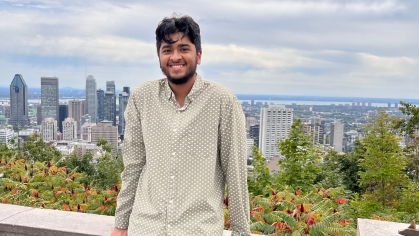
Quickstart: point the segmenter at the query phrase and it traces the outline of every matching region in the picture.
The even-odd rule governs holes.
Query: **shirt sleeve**
[[[139,178],[146,161],[145,154],[145,150],[141,125],[140,115],[137,98],[134,91],[129,100],[126,110],[124,114],[126,122],[126,127],[124,136],[123,157],[124,169],[121,175],[122,182],[122,186],[117,199],[117,205],[115,215],[115,228],[127,229],[129,224],[129,218],[131,214],[137,189]]]
[[[232,95],[221,104],[221,115],[218,145],[221,164],[228,191],[228,206],[232,236],[250,236],[250,229],[249,225],[250,221],[249,208],[249,200],[247,184],[247,163],[246,140],[245,118],[240,104],[236,97]]]

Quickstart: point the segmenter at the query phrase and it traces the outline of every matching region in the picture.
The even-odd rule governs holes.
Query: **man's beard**
[[[196,73],[197,64],[195,64],[195,67],[190,71],[186,73],[183,77],[179,78],[175,78],[171,77],[169,73],[167,73],[161,68],[164,75],[167,77],[168,81],[174,84],[178,85],[187,83]]]

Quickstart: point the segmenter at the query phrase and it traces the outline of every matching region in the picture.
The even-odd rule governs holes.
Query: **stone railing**
[[[114,217],[108,216],[55,210],[41,209],[5,204],[0,204],[0,236],[55,236],[59,235],[70,236],[109,236],[113,228]],[[363,219],[357,219],[357,236],[399,236],[398,231],[408,228],[409,224]],[[231,231],[224,231],[223,236],[231,236]]]
[[[59,235],[68,236],[109,236],[113,228],[114,218],[115,217],[65,211],[33,208],[6,204],[0,204],[0,236],[55,236]],[[231,232],[225,230],[223,236],[230,236]]]

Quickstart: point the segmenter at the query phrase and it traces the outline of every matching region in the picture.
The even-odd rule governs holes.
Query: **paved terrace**
[[[113,227],[114,217],[109,216],[54,210],[33,208],[6,204],[0,204],[0,236],[55,236],[59,235],[70,236],[109,236]],[[357,236],[399,236],[398,231],[408,228],[409,224],[397,223],[363,219],[358,219],[358,223]],[[223,236],[231,236],[231,231],[224,231]]]

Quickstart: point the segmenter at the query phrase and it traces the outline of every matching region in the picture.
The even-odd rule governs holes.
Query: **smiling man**
[[[197,65],[201,63],[202,52],[199,26],[190,16],[163,18],[156,30],[156,45],[161,69],[166,78],[141,84],[134,90],[125,112],[126,126],[123,156],[125,168],[122,174],[122,187],[118,197],[114,229],[111,236],[131,236],[190,235],[221,236],[223,232],[224,214],[223,203],[226,187],[228,192],[228,204],[232,236],[249,236],[249,203],[247,186],[246,147],[245,120],[240,104],[232,93],[220,85],[203,80],[196,72]]]

